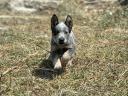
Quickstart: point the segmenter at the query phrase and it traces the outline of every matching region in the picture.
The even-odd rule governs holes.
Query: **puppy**
[[[54,69],[58,71],[59,73],[63,72],[67,64],[70,64],[71,66],[72,62],[72,58],[74,57],[75,53],[75,39],[74,35],[72,31],[73,23],[72,17],[69,14],[66,18],[65,22],[59,22],[58,17],[54,14],[51,19],[51,28],[52,32],[51,45],[51,52],[49,58],[49,59],[52,63],[54,67]]]

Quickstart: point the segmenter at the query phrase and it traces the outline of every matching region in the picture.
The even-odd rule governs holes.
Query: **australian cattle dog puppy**
[[[51,45],[51,52],[49,58],[49,59],[52,63],[56,72],[62,73],[64,70],[67,64],[71,64],[70,65],[72,64],[72,60],[75,54],[75,39],[74,35],[72,31],[73,23],[72,17],[69,15],[67,16],[65,21],[63,22],[59,22],[58,17],[54,14],[51,19],[51,28],[52,32]]]

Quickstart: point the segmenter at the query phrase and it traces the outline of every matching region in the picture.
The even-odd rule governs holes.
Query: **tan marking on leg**
[[[73,59],[69,60],[67,65],[72,66],[72,63]]]
[[[61,62],[59,58],[54,62],[55,66],[54,64],[54,69],[58,69],[62,68]]]

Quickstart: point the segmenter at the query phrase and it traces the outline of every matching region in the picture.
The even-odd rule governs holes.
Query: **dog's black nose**
[[[59,40],[59,44],[64,44],[64,38],[60,38]]]

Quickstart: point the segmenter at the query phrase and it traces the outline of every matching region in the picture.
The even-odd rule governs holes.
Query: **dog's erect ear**
[[[58,18],[56,15],[57,14],[53,14],[52,18],[51,19],[51,28],[53,32],[54,30],[56,25],[59,23]]]
[[[70,32],[71,32],[73,24],[73,21],[71,16],[69,14],[66,19],[65,23],[68,27]]]

